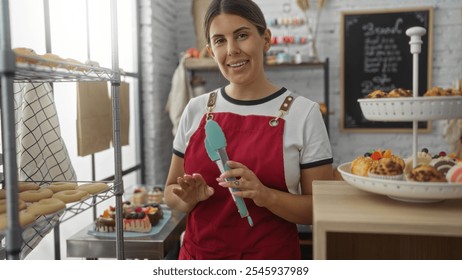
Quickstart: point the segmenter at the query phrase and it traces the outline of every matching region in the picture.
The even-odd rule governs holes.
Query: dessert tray
[[[370,192],[387,196],[393,199],[408,202],[428,203],[433,202],[437,202],[448,199],[462,199],[462,184],[456,183],[448,183],[444,182],[440,183],[412,182],[403,180],[397,181],[372,178],[353,174],[350,172],[351,168],[351,162],[342,164],[337,168],[344,180],[351,185],[359,189]]]
[[[430,96],[428,97],[409,97],[387,98],[370,98],[358,99],[364,117],[369,120],[376,121],[411,121],[409,120],[421,121],[447,119],[455,119],[462,118],[462,96]]]
[[[142,233],[144,232],[127,232],[129,231],[124,232],[124,236],[125,238],[136,237],[141,237],[152,236],[159,233],[167,223],[171,217],[172,213],[171,210],[167,210],[163,209],[163,218],[159,220],[159,222],[154,226],[152,228],[150,232]],[[98,237],[111,238],[115,239],[116,237],[116,232],[100,232],[95,230],[94,225],[92,225],[88,231],[88,234],[91,235]]]

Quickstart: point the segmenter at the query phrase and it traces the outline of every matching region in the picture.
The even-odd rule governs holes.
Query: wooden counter
[[[313,221],[314,259],[462,259],[462,200],[447,200],[435,203],[413,203],[397,201],[385,196],[362,191],[342,181],[314,181],[313,186]]]

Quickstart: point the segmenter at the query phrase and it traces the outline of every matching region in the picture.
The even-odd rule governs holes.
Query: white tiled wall
[[[434,37],[433,46],[433,85],[444,87],[452,86],[455,80],[462,77],[462,0],[394,0],[384,1],[362,0],[326,0],[326,5],[322,11],[319,27],[317,48],[321,59],[330,58],[330,133],[334,155],[335,165],[348,161],[372,148],[386,147],[401,155],[410,155],[412,146],[412,133],[346,133],[340,131],[340,26],[342,11],[389,9],[417,7],[434,7],[433,30]],[[142,32],[146,41],[142,43],[143,64],[145,124],[145,150],[147,169],[147,181],[162,184],[165,178],[171,153],[171,141],[169,119],[163,111],[170,87],[171,76],[178,61],[179,53],[195,45],[194,28],[191,12],[191,0],[157,1],[141,0],[143,21]],[[320,73],[315,71],[295,72],[285,70],[280,72],[268,73],[269,78],[281,85],[308,96],[314,100],[319,101],[323,91]],[[431,132],[419,135],[418,142],[420,148],[425,147],[436,153],[442,150],[448,151],[448,146],[442,137],[445,121],[434,121]],[[294,0],[254,0],[259,4],[268,20],[280,16],[282,12],[282,4],[290,3],[293,15],[300,13]],[[214,72],[199,73],[208,80],[207,88],[211,89],[225,83],[219,74]],[[273,29],[273,34],[282,31]],[[304,33],[302,29],[294,31]],[[318,1],[312,1],[312,6]]]

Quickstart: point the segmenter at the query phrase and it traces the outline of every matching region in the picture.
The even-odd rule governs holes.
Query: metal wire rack
[[[20,61],[16,63],[15,77],[14,82],[65,82],[88,81],[116,81],[117,73],[110,69],[88,64],[69,62],[65,60],[56,60],[43,58],[39,56],[21,55],[16,55],[16,59]]]

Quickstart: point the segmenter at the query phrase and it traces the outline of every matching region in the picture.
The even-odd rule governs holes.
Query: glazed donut
[[[32,182],[18,182],[18,192],[22,192],[30,190],[36,190],[40,189],[40,188],[39,184]]]
[[[0,199],[5,199],[6,197],[6,190],[4,189],[0,189]]]
[[[46,198],[36,202],[35,202],[28,206],[27,211],[37,216],[44,215],[52,214],[66,208],[64,207],[66,207],[64,202],[59,199],[55,198]]]
[[[0,214],[6,212],[6,199],[2,199],[1,201],[0,199]],[[26,208],[27,207],[25,202],[22,200],[18,200],[18,210],[22,210]]]
[[[87,192],[90,194],[95,194],[103,191],[104,190],[108,189],[108,185],[105,183],[87,183],[89,184],[84,184],[77,187],[77,190],[82,190]]]
[[[52,195],[54,196],[51,197],[56,198],[64,202],[65,203],[67,203],[79,201],[83,198],[89,196],[89,193],[85,191],[79,190],[73,189],[75,190],[68,190],[60,191]]]
[[[19,212],[19,224],[23,227],[24,227],[34,222],[36,218],[36,216],[32,213],[29,212],[25,210],[23,210]],[[7,226],[7,216],[4,212],[4,214],[0,214],[0,231],[6,228]]]
[[[30,190],[22,192],[18,193],[19,199],[25,200],[23,201],[27,202],[36,202],[42,199],[48,198],[52,197],[53,193],[50,189],[45,188],[41,188],[37,190]]]
[[[69,190],[75,190],[77,186],[77,183],[71,182],[55,182],[45,187],[46,188],[52,190],[54,194],[55,193],[62,191]]]

